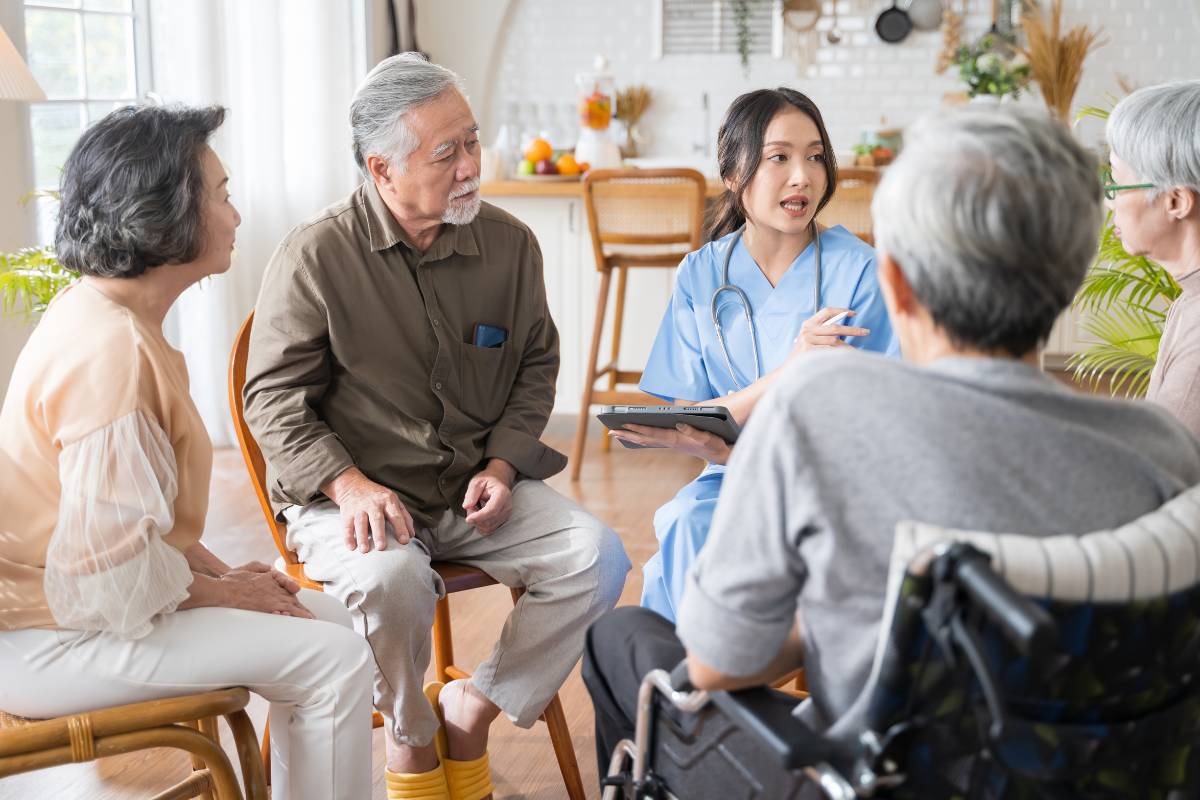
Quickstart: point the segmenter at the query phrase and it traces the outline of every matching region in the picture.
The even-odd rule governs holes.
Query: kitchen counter
[[[550,198],[557,197],[577,199],[582,197],[582,181],[527,181],[510,179],[505,180],[482,182],[480,189],[481,195],[486,198],[499,197],[539,197]],[[708,179],[707,197],[717,197],[723,190],[723,186],[718,180]]]

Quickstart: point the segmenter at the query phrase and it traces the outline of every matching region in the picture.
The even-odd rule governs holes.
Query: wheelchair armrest
[[[779,759],[780,765],[789,771],[828,762],[837,762],[834,744],[793,715],[797,702],[795,697],[763,687],[727,692],[710,692],[709,702],[737,726],[756,739]]]

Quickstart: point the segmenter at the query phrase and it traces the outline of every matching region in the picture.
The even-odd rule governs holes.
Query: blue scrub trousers
[[[686,573],[707,540],[725,471],[709,467],[697,478],[682,488],[673,499],[656,511],[654,518],[655,535],[659,542],[659,550],[643,567],[644,583],[641,605],[656,612],[673,623],[684,591]]]

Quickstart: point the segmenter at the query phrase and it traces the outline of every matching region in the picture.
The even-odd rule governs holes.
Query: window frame
[[[36,158],[36,132],[34,128],[35,108],[78,106],[81,116],[81,133],[91,122],[88,106],[95,103],[134,103],[152,90],[153,80],[150,28],[150,0],[132,0],[129,11],[91,9],[83,8],[82,0],[76,9],[38,0],[21,0],[22,26],[25,27],[25,14],[30,10],[48,11],[70,14],[75,17],[80,47],[82,94],[77,96],[52,98],[30,103],[27,116],[28,154],[34,195],[37,199],[35,211],[35,226],[38,244],[51,244],[43,234],[46,220],[44,215],[53,213],[53,201],[46,193],[57,191],[59,185],[44,185],[38,181]],[[87,15],[127,18],[131,20],[133,53],[134,87],[132,96],[113,97],[90,94],[85,56],[87,44],[84,20]],[[25,57],[27,62],[32,62],[30,43],[25,35]]]
[[[665,41],[666,33],[666,7],[670,0],[658,0],[653,5],[653,16],[652,57],[660,61],[664,56],[731,55],[730,51],[722,48],[723,15],[732,13],[729,0],[711,0],[713,33],[711,49],[699,50],[692,52],[678,52],[666,53]],[[783,0],[757,0],[755,1],[770,4],[771,31],[769,48],[758,51],[751,50],[750,56],[769,56],[776,59],[783,58]]]

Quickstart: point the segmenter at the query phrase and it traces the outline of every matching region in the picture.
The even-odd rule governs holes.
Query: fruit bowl
[[[571,175],[554,174],[546,175],[528,175],[516,174],[512,177],[516,180],[532,182],[577,182],[581,180],[583,176],[581,174]]]

